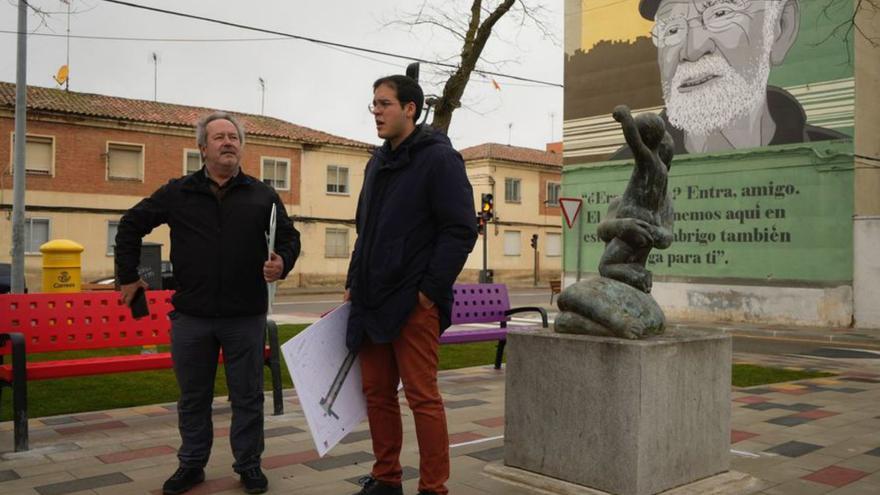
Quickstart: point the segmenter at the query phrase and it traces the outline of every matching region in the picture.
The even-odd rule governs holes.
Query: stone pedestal
[[[729,470],[729,435],[731,375],[731,342],[729,336],[709,331],[672,329],[663,335],[633,342],[614,338],[535,332],[512,332],[508,334],[505,405],[505,465],[619,495],[651,495]]]

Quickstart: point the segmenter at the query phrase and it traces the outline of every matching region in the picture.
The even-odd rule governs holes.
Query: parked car
[[[161,289],[166,290],[176,290],[177,285],[173,275],[173,267],[171,262],[166,260],[167,261],[161,261]],[[98,279],[91,282],[92,284],[109,285],[115,285],[115,277],[103,277],[105,278]]]
[[[11,263],[0,263],[0,294],[10,293],[11,288]],[[27,293],[27,289],[25,286],[24,292]]]

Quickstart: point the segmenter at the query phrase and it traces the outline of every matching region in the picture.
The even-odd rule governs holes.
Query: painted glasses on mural
[[[791,0],[625,0],[615,7],[603,2],[583,1],[581,31],[577,50],[567,55],[566,90],[576,93],[604,84],[599,96],[566,95],[566,118],[603,115],[616,103],[625,102],[635,108],[659,110],[675,143],[675,155],[847,138],[845,119],[834,122],[809,122],[802,101],[824,97],[815,90],[844,79],[837,74],[817,74],[819,80],[796,80],[811,76],[804,71],[806,63],[827,63],[842,66],[826,59],[809,61],[806,56],[808,41],[799,41],[799,37],[818,38],[812,33],[830,20],[820,19],[813,1]],[[604,34],[597,26],[602,16],[612,16],[611,9],[624,9],[614,14],[620,19],[631,19],[650,35]],[[628,158],[632,155],[625,146],[611,153],[610,159]],[[791,82],[819,83],[812,95]],[[777,75],[792,91],[769,83]],[[833,55],[845,61],[847,47],[838,43],[840,53]],[[808,25],[802,15],[803,9],[810,9]],[[615,78],[614,89],[608,90],[608,78]],[[838,0],[821,0],[828,5]],[[655,56],[656,67],[649,58]]]

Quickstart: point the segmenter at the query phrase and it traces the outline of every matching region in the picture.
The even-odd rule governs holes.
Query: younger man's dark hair
[[[424,101],[424,96],[423,91],[419,84],[411,78],[404,75],[392,75],[379,78],[374,82],[373,87],[374,92],[380,85],[387,85],[396,91],[397,97],[401,104],[401,106],[405,106],[409,102],[414,102],[416,109],[413,118],[414,123],[418,123]]]

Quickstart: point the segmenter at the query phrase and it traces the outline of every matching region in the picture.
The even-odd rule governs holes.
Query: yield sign
[[[578,198],[572,198],[560,197],[559,202],[568,226],[570,229],[577,218],[582,206],[582,199]]]

